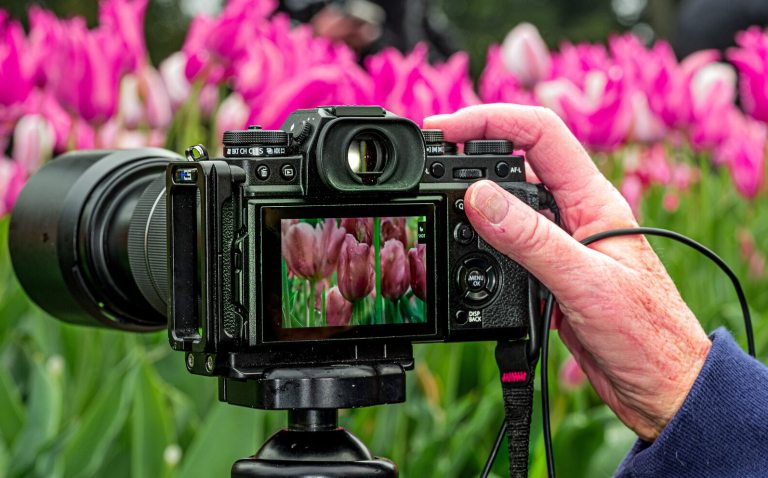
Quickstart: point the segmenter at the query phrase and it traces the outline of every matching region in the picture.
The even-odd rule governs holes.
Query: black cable
[[[690,238],[676,232],[658,228],[643,227],[615,229],[592,235],[580,242],[585,246],[607,238],[632,235],[651,235],[673,239],[690,247],[704,255],[712,261],[729,277],[737,294],[742,311],[747,339],[747,347],[749,355],[756,356],[752,323],[747,300],[737,276],[724,260],[707,247]],[[552,314],[554,306],[554,295],[548,293],[544,311],[543,322],[541,360],[541,395],[544,443],[549,478],[555,478],[555,474],[549,408],[548,371],[549,345],[549,334]],[[501,426],[494,448],[489,456],[482,477],[486,478],[498,452],[500,445],[501,439],[506,431],[506,421]]]
[[[492,449],[487,460],[480,478],[487,478],[489,475],[493,464],[500,448],[504,436],[506,432],[506,420],[503,420],[500,428],[498,432]]]
[[[636,228],[626,228],[616,229],[595,234],[581,241],[582,245],[589,245],[595,242],[608,238],[622,236],[643,234],[663,237],[675,240],[684,244],[694,249],[704,255],[716,264],[729,278],[733,285],[739,300],[742,311],[747,341],[747,347],[749,355],[753,357],[756,355],[752,323],[747,300],[737,276],[724,260],[707,247],[688,237],[676,232],[658,228],[644,227],[638,227]]]

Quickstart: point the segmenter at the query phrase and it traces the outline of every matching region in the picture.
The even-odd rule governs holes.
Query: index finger
[[[490,104],[466,107],[452,114],[428,117],[424,121],[425,128],[442,130],[447,141],[462,142],[473,139],[507,139],[515,143],[515,148],[527,150],[527,159],[536,175],[554,193],[567,226],[572,232],[599,216],[594,215],[610,213],[612,222],[635,222],[631,210],[623,197],[600,172],[584,148],[559,117],[552,111],[546,108],[511,104]]]

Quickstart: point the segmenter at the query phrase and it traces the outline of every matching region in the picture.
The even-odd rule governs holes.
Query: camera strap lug
[[[528,339],[510,342],[498,342],[495,351],[495,355],[500,374],[507,429],[510,469],[510,478],[526,478],[528,474],[528,464],[531,418],[533,406],[534,378],[536,359],[529,359],[529,348]]]

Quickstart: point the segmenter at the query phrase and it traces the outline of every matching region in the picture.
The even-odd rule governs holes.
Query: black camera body
[[[280,131],[255,129],[225,133],[223,158],[210,159],[200,145],[187,151],[190,162],[170,162],[166,176],[169,255],[169,337],[173,349],[188,352],[190,372],[242,379],[258,375],[267,367],[402,361],[407,369],[410,361],[410,344],[413,342],[521,339],[529,333],[531,315],[538,311],[538,288],[525,269],[496,251],[475,234],[463,211],[464,193],[473,180],[491,179],[535,208],[539,207],[539,189],[526,181],[522,156],[512,155],[511,143],[501,141],[468,141],[463,155],[455,154],[455,145],[445,144],[439,131],[421,131],[415,123],[376,107],[324,107],[291,113]],[[313,272],[292,273],[287,260],[285,228],[307,219],[319,236],[323,226],[340,229],[346,220],[373,223],[375,229],[380,219],[417,225],[395,258],[412,245],[424,253],[425,290],[411,296],[424,312],[408,317],[386,317],[393,309],[381,280],[372,288],[368,315],[381,314],[357,323],[329,324],[313,316],[305,324],[291,325],[284,282],[299,282],[298,290],[316,289]],[[378,232],[385,237],[388,223],[380,231],[365,231],[351,247],[363,248],[364,235],[367,232],[370,248],[382,250],[385,241],[374,244]],[[373,277],[387,281],[386,265]],[[333,272],[342,291],[342,271]],[[301,306],[312,309],[311,298],[303,300]],[[316,295],[317,310],[325,309]]]
[[[136,331],[167,329],[172,348],[186,353],[186,366],[191,373],[219,377],[220,399],[235,404],[270,407],[253,397],[266,395],[249,387],[271,371],[358,365],[380,367],[396,364],[395,376],[413,367],[413,342],[505,340],[527,339],[537,351],[540,299],[537,282],[523,268],[479,239],[463,212],[464,193],[473,181],[492,180],[537,210],[549,205],[545,189],[525,181],[524,161],[507,141],[483,140],[465,142],[463,155],[436,130],[420,130],[415,123],[374,106],[334,106],[294,111],[279,130],[250,129],[224,132],[223,158],[209,158],[204,146],[189,147],[184,158],[160,149],[71,152],[50,162],[29,181],[16,203],[10,226],[9,243],[16,276],[33,300],[53,315],[66,321]],[[379,402],[402,401],[400,392]]]

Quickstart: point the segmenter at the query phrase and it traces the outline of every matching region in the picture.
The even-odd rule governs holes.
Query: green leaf
[[[44,453],[46,448],[58,435],[62,403],[62,387],[61,378],[62,372],[59,364],[49,361],[49,368],[42,363],[42,357],[37,357],[31,361],[31,384],[29,394],[30,398],[24,425],[12,449],[13,458],[9,475],[25,474]]]
[[[188,448],[185,450],[178,476],[186,478],[205,478],[229,476],[232,464],[238,459],[254,454],[260,445],[258,439],[262,436],[261,427],[264,413],[280,413],[259,411],[220,403],[216,403],[212,408],[203,425]]]
[[[169,465],[165,463],[163,455],[166,447],[172,443],[171,420],[171,415],[166,412],[167,408],[164,398],[163,391],[156,373],[145,361],[141,368],[141,373],[135,388],[131,417],[131,475],[138,478],[167,476],[170,470]]]
[[[102,392],[85,412],[81,420],[72,423],[73,430],[72,437],[67,447],[61,455],[66,467],[65,477],[88,477],[97,475],[105,459],[106,454],[113,441],[126,421],[137,374],[135,362],[126,374],[115,373],[103,385]]]
[[[11,446],[22,427],[25,417],[25,411],[18,393],[8,372],[4,367],[0,371],[0,410],[3,410],[0,414],[0,436],[7,445]]]

